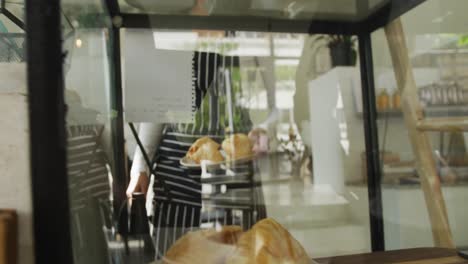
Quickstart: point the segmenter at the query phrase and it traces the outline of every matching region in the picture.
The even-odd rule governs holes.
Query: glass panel
[[[141,197],[134,192],[147,192],[146,209],[152,220],[149,226],[155,258],[178,263],[192,262],[209,263],[211,259],[221,257],[235,259],[243,255],[238,248],[244,240],[249,249],[260,248],[266,244],[249,242],[249,235],[265,227],[276,240],[264,241],[271,246],[294,237],[305,251],[298,246],[297,252],[304,252],[310,257],[314,258],[370,251],[369,217],[365,169],[363,120],[356,109],[361,103],[360,73],[355,60],[344,61],[348,66],[332,67],[327,45],[332,37],[251,32],[136,30],[127,28],[122,35],[126,122],[137,125],[138,137],[152,162],[150,171],[131,131],[126,131],[127,150],[132,161],[130,185],[126,192],[135,194],[134,202]],[[299,258],[289,259],[281,252],[282,261],[298,262]],[[347,52],[353,55],[354,39],[346,39],[352,44]],[[232,239],[219,239],[228,235],[232,235]]]
[[[25,22],[25,5],[24,0],[7,0],[5,1],[0,1],[0,3],[5,3],[5,10],[9,12],[20,21]],[[3,14],[0,17],[1,22],[5,25],[2,25],[7,28],[8,32],[12,33],[16,33],[25,32],[21,28]],[[66,37],[72,29],[71,21],[65,16],[63,12],[61,12],[62,16],[62,25],[63,25],[62,29]],[[3,33],[4,30],[5,29],[0,29]]]
[[[24,31],[19,27],[9,18],[0,12],[0,62],[21,62],[25,61],[25,35]],[[23,13],[19,14],[15,11],[23,10],[24,6],[23,4],[19,2],[10,6],[8,1],[5,6],[13,8],[11,9],[7,9],[11,12],[21,20],[24,21],[23,17]]]
[[[336,0],[332,1],[322,0],[309,1],[305,0],[301,1],[261,0],[239,0],[235,1],[225,0],[160,0],[156,1],[144,0],[118,0],[123,12],[140,13],[169,14],[175,14],[203,16],[208,15],[214,16],[218,15],[239,16],[256,16],[291,19],[309,19],[313,18],[318,19],[351,21],[364,19],[371,13],[391,1],[387,0]]]
[[[26,37],[25,33],[10,21],[6,16],[0,15],[0,62],[21,62],[25,61],[25,37]]]
[[[0,32],[5,33],[14,33],[12,34],[20,33],[24,33],[24,31],[9,18],[4,14],[0,12]],[[20,20],[24,21],[23,19]]]
[[[468,216],[463,208],[468,195],[466,188],[467,177],[466,146],[466,133],[449,127],[436,131],[426,132],[431,148],[425,152],[422,147],[416,147],[410,139],[402,108],[403,103],[410,99],[410,93],[401,94],[397,92],[398,85],[395,79],[388,45],[383,30],[374,33],[372,37],[374,52],[377,109],[379,113],[378,120],[383,181],[382,189],[383,195],[386,249],[395,249],[434,246],[442,246],[433,239],[432,228],[428,207],[435,204],[433,196],[425,197],[421,181],[430,174],[427,166],[424,174],[418,173],[415,151],[422,152],[422,157],[433,161],[435,165],[435,183],[440,182],[452,237],[456,247],[463,249],[468,247],[468,231],[462,223],[467,223]],[[436,0],[427,2],[401,17],[411,65],[416,84],[415,103],[421,106],[425,117],[431,120],[426,127],[435,127],[438,118],[450,123],[456,122],[461,123],[468,121],[466,69],[467,64],[465,38],[467,31],[462,25],[466,24],[467,19],[461,10],[468,6],[466,1],[461,0],[449,1]]]
[[[15,16],[22,21],[24,21],[25,15],[25,9],[24,0],[5,0],[5,9],[6,9]]]
[[[29,105],[27,69],[25,51],[26,33],[13,23],[0,9],[0,106],[1,110],[0,121],[1,132],[0,141],[0,168],[2,176],[0,178],[0,221],[2,241],[0,262],[34,263],[33,209],[31,187],[30,135],[31,131],[28,121],[30,117],[28,109]]]
[[[114,92],[115,88],[112,81],[113,62],[110,58],[112,51],[110,30],[108,28],[110,20],[99,4],[68,1],[63,1],[62,6],[64,15],[62,31],[64,40],[63,47],[66,55],[64,64],[65,97],[67,108],[66,122],[67,142],[67,162],[70,203],[71,229],[74,263],[131,263],[123,262],[123,256],[119,255],[119,249],[124,248],[124,243],[118,239],[117,217],[121,211],[116,211],[113,207],[113,192],[118,188],[124,190],[125,186],[113,186],[114,181],[119,173],[115,159],[116,147],[114,137],[116,132],[114,124],[116,114],[113,108],[115,104]]]

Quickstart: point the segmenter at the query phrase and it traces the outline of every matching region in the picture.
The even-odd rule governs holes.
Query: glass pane
[[[5,32],[12,33],[24,33],[24,30],[22,29],[12,21],[9,17],[4,14],[0,12],[0,32],[5,33]],[[14,10],[19,10],[23,10],[24,6],[18,5],[14,5],[12,10],[8,10],[11,12],[14,12]],[[21,12],[21,14],[12,13],[17,18],[22,21],[24,21],[23,15],[22,11]]]
[[[65,97],[67,108],[66,122],[67,142],[67,160],[72,240],[74,263],[122,263],[123,258],[113,252],[113,248],[123,248],[123,242],[118,239],[117,219],[119,212],[112,207],[116,198],[113,194],[117,187],[124,191],[125,186],[112,186],[119,173],[115,159],[116,146],[114,139],[116,132],[114,122],[117,115],[114,109],[115,103],[113,82],[111,78],[113,69],[113,63],[110,57],[112,50],[108,15],[99,11],[103,8],[95,4],[80,6],[81,2],[65,1],[62,5],[64,16],[62,20],[63,46],[66,56],[64,62]]]
[[[0,62],[24,62],[26,58],[25,55],[25,37],[26,37],[25,33],[17,28],[16,25],[11,24],[10,20],[2,15],[0,15]]]
[[[30,143],[31,129],[28,122],[30,118],[28,109],[29,105],[29,96],[26,57],[26,33],[16,25],[0,10],[0,109],[1,113],[0,120],[1,133],[0,140],[0,170],[2,171],[0,179],[0,225],[2,241],[0,262],[34,263],[33,207],[31,190]]]
[[[372,36],[375,68],[376,100],[378,113],[379,139],[383,177],[382,182],[386,246],[388,250],[394,249],[448,245],[434,240],[433,230],[447,234],[455,246],[462,249],[468,247],[467,231],[463,224],[467,222],[468,216],[463,209],[468,193],[465,188],[467,179],[466,147],[465,140],[466,134],[452,125],[434,129],[439,122],[452,123],[464,123],[468,117],[467,107],[466,48],[465,37],[467,33],[466,28],[462,26],[468,20],[461,11],[468,3],[462,0],[446,1],[428,1],[402,17],[402,22],[408,50],[404,55],[409,57],[416,86],[415,90],[401,94],[393,70],[402,66],[393,65],[384,30],[375,32]],[[426,132],[430,148],[426,150],[424,146],[416,145],[414,140],[410,140],[411,131],[409,127],[408,115],[403,113],[409,108],[403,109],[404,103],[415,97],[413,106],[421,107],[424,118],[430,119],[424,127],[435,131]],[[439,181],[441,185],[443,206],[448,216],[448,221],[451,232],[442,232],[430,220],[435,214],[428,209],[436,204]],[[434,194],[429,196],[423,183],[432,174],[429,166],[416,166],[422,162],[415,153],[421,153],[421,157],[434,164]],[[421,133],[418,138],[425,137]]]
[[[0,12],[0,62],[21,62],[25,61],[25,38],[26,36],[23,30],[17,25],[9,18]],[[7,1],[6,8],[9,8],[8,11],[12,12],[16,17],[22,21],[24,21],[23,12],[24,5],[20,2],[13,4]]]
[[[294,238],[299,244],[297,254],[304,252],[309,257],[314,258],[370,251],[369,215],[365,172],[363,119],[356,107],[361,104],[361,89],[359,69],[356,65],[354,38],[344,38],[351,44],[346,51],[353,59],[342,61],[346,66],[333,67],[329,65],[344,65],[337,61],[331,62],[327,45],[332,37],[249,32],[197,31],[180,31],[125,29],[122,35],[126,122],[137,125],[137,134],[151,162],[150,171],[130,129],[126,131],[127,148],[132,164],[128,193],[147,192],[146,203],[147,215],[151,216],[149,227],[155,258],[180,263],[187,261],[205,263],[220,256],[235,259],[242,256],[239,247],[252,234],[265,227],[272,236],[278,235],[270,245]],[[260,243],[248,242],[248,248],[267,246]],[[218,239],[232,234],[233,239]],[[283,260],[299,262],[299,258]]]
[[[25,5],[24,0],[5,0],[7,1],[0,1],[0,3],[4,2],[6,11],[10,12],[15,18],[24,23],[25,19]],[[15,33],[24,32],[21,28],[3,14],[0,17],[1,21],[10,33],[15,32]],[[65,36],[70,32],[72,27],[71,22],[68,18],[63,12],[61,12],[62,16],[62,20],[61,22],[63,26],[62,29]],[[4,30],[0,29],[3,33]]]
[[[22,21],[24,21],[25,15],[25,9],[24,0],[6,0],[5,3],[5,8],[11,13],[15,16]]]
[[[253,0],[239,0],[235,1],[225,0],[160,0],[156,1],[144,0],[118,0],[123,12],[140,13],[171,14],[203,16],[207,15],[214,16],[218,15],[239,16],[256,16],[291,19],[309,19],[313,18],[318,19],[352,21],[364,19],[380,7],[389,2],[389,0],[339,0],[329,1],[325,0],[307,1]]]

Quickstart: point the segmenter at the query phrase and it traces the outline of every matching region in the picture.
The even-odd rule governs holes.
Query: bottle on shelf
[[[377,97],[377,110],[378,112],[382,112],[387,111],[390,107],[390,98],[388,93],[386,89],[384,88],[383,87],[380,91],[379,95]]]
[[[401,97],[400,92],[396,89],[394,93],[393,92],[392,101],[392,108],[395,110],[400,110],[401,108]]]

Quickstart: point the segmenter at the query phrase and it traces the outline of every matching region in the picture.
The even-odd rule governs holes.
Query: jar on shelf
[[[397,90],[395,90],[394,94],[393,92],[392,101],[392,108],[396,110],[400,110],[401,108],[401,96],[399,91]]]
[[[390,98],[388,92],[383,87],[377,97],[377,111],[381,112],[383,111],[387,111],[390,107]]]

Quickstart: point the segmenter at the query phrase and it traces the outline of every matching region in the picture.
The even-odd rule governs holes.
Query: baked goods
[[[202,160],[206,160],[217,163],[224,161],[224,157],[222,155],[219,150],[220,145],[210,138],[208,137],[202,137],[194,142],[187,152],[186,156],[191,160],[199,164],[200,164]]]
[[[177,241],[167,252],[163,259],[163,263],[191,264],[194,263],[219,264],[224,264],[228,256],[234,253],[236,243],[242,233],[241,227],[235,226],[225,226],[219,231],[214,229],[210,229],[193,232],[189,232]]]
[[[288,231],[275,221],[269,218],[261,221],[254,225],[251,230],[243,234],[239,239],[237,243],[236,249],[232,255],[227,259],[226,264],[272,264],[295,263],[300,264],[305,263],[309,263],[309,259],[305,251],[298,241],[293,238]]]
[[[220,151],[220,145],[209,137],[202,137],[194,142],[187,152],[186,157],[191,160],[198,164],[200,164],[202,160],[207,160],[216,163],[224,162],[225,158]],[[252,142],[247,135],[243,134],[235,134],[226,138],[222,143],[222,148],[224,151],[227,160],[235,160],[244,158],[249,157],[253,155],[253,146]]]
[[[190,232],[178,240],[167,252],[163,259],[163,263],[185,264],[192,263],[217,264],[279,264],[290,263],[305,264],[310,262],[310,261],[305,251],[299,243],[282,226],[272,219],[268,218],[261,221],[254,225],[250,231],[243,233],[241,227],[235,226],[225,226],[219,231],[212,229]]]
[[[233,160],[251,156],[252,154],[252,144],[248,136],[244,134],[235,134],[230,136],[223,141],[222,146],[222,147],[226,154],[226,158],[229,160]]]

